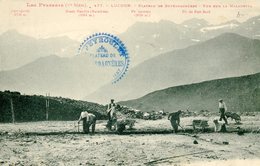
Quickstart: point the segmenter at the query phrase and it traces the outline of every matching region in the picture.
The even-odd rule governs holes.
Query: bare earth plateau
[[[98,121],[96,128],[96,134],[93,135],[78,133],[78,128],[75,121],[59,121],[14,123],[16,124],[4,123],[0,124],[0,165],[98,165],[199,165],[227,165],[232,166],[241,165],[260,166],[260,144],[259,140],[260,116],[256,116],[248,116],[242,117],[242,124],[239,126],[247,131],[244,135],[239,136],[235,131],[227,133],[201,132],[187,132],[180,129],[179,134],[171,133],[171,127],[170,123],[166,118],[159,120],[137,120],[133,130],[126,130],[125,134],[119,135],[114,132],[108,131],[105,127],[106,121]],[[187,131],[192,128],[190,125],[193,119],[209,119],[210,128],[213,128],[212,117],[208,118],[204,117],[187,117],[181,119],[181,124]],[[234,121],[229,120],[230,123],[226,129],[230,130],[237,127]],[[157,130],[163,132],[160,134],[155,134]],[[194,144],[195,139],[199,144]],[[139,131],[145,131],[143,132],[136,133]],[[80,132],[82,131],[80,125]]]

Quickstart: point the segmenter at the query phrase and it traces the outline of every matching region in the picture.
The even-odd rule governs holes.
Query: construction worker
[[[95,130],[96,120],[96,116],[93,114],[89,113],[86,111],[83,112],[82,111],[80,117],[78,121],[78,126],[81,120],[83,121],[83,132],[87,134],[89,133],[89,129],[91,125],[92,127],[92,134],[94,134]]]
[[[108,104],[107,113],[108,117],[108,121],[106,126],[110,131],[112,128],[112,126],[114,122],[112,122],[116,119],[114,118],[115,112],[115,110],[116,104],[114,103],[114,99],[111,99],[111,102],[112,103]]]
[[[168,119],[169,120],[171,121],[171,124],[173,128],[175,133],[179,132],[178,131],[178,127],[180,124],[180,116],[182,112],[180,109],[179,111],[175,112],[169,114]]]
[[[116,104],[114,103],[114,99],[111,99],[111,103],[109,104],[108,105],[107,111],[108,119],[111,120],[111,111],[114,111]]]
[[[225,122],[225,124],[229,124],[228,123],[227,119],[225,115],[225,111],[227,111],[227,108],[225,102],[224,103],[223,99],[219,99],[219,107],[220,119],[218,120],[222,121],[223,118]]]

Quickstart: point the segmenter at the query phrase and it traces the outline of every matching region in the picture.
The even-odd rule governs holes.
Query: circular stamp
[[[104,69],[105,70],[111,69],[112,73],[113,71],[113,76],[112,83],[116,83],[117,82],[124,77],[128,69],[130,60],[129,59],[128,51],[122,41],[117,37],[113,35],[106,33],[97,33],[92,35],[87,38],[82,42],[78,51],[78,55],[87,56],[92,59],[92,62],[97,66]]]

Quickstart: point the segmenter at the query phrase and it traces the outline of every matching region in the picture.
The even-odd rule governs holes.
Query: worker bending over
[[[91,125],[92,128],[92,132],[94,135],[95,130],[96,120],[96,116],[94,114],[90,113],[89,113],[86,111],[83,112],[82,111],[79,119],[78,121],[78,125],[82,119],[83,123],[83,132],[87,134],[89,133],[89,129]]]
[[[178,112],[174,112],[169,114],[168,119],[169,120],[170,120],[172,126],[175,133],[179,132],[178,131],[178,127],[180,124],[180,116],[182,112],[180,109]]]

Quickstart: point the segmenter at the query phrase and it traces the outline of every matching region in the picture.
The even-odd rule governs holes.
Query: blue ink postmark
[[[116,83],[117,82],[124,77],[128,69],[130,60],[129,59],[128,51],[122,41],[117,37],[113,35],[106,33],[97,33],[92,35],[87,38],[82,42],[78,51],[78,55],[85,56],[87,56],[92,59],[94,64],[99,67],[101,67],[105,70],[109,68],[114,72],[113,75],[112,83]]]

